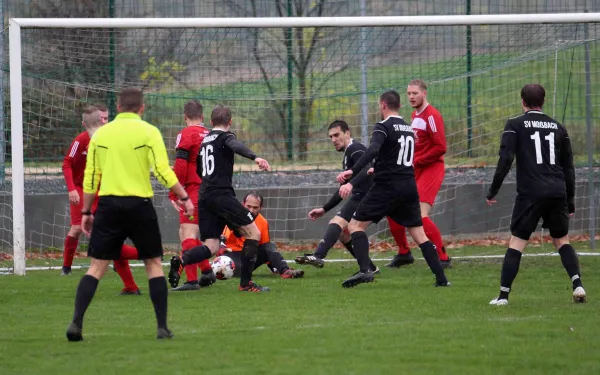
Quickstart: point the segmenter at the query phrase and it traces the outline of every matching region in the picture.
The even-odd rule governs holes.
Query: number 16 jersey
[[[212,130],[209,134],[204,137],[199,152],[197,160],[197,172],[202,180],[200,191],[200,195],[218,190],[219,191],[233,193],[232,181],[234,161],[234,153],[232,149],[226,146],[228,137],[235,139],[235,134],[227,131],[219,130]]]
[[[388,118],[376,124],[373,131],[373,135],[378,132],[385,134],[385,140],[382,145],[376,158],[374,166],[374,182],[380,184],[390,184],[397,180],[408,178],[414,178],[414,170],[413,165],[415,142],[413,129],[399,116],[389,116]]]

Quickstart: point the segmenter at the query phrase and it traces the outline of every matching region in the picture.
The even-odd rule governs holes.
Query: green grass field
[[[235,280],[219,282],[212,287],[195,292],[169,295],[169,323],[176,336],[172,341],[155,341],[155,323],[142,269],[136,267],[134,273],[144,293],[142,297],[117,296],[121,286],[117,275],[111,271],[102,282],[84,323],[85,342],[68,344],[63,334],[71,317],[76,286],[83,271],[77,269],[72,277],[60,277],[58,271],[31,271],[26,277],[4,276],[0,290],[0,314],[3,328],[0,332],[0,374],[193,374],[207,372],[224,374],[595,374],[600,371],[597,313],[600,303],[594,296],[600,287],[600,257],[582,257],[581,262],[585,286],[591,297],[587,305],[572,305],[569,281],[557,257],[524,257],[509,306],[495,307],[486,305],[498,292],[500,261],[458,261],[449,273],[452,288],[433,288],[433,276],[422,261],[400,270],[383,269],[376,282],[348,290],[342,289],[340,283],[357,268],[354,263],[330,263],[322,271],[307,266],[304,279],[285,280],[269,275],[265,266],[255,273],[255,281],[273,288],[269,294],[244,294],[237,291]],[[503,253],[499,246],[494,253]],[[381,258],[392,254],[377,254]]]

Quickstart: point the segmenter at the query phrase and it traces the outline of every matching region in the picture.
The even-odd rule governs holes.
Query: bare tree
[[[291,59],[293,77],[297,83],[293,103],[299,118],[294,132],[297,140],[299,160],[306,160],[307,156],[313,105],[317,95],[335,75],[348,68],[350,61],[340,58],[334,66],[319,61],[324,53],[333,46],[341,43],[352,35],[357,34],[358,30],[316,27],[316,28],[270,29],[251,29],[249,42],[252,57],[257,65],[270,97],[269,103],[273,106],[279,120],[280,128],[286,135],[286,148],[288,157],[293,154],[293,139],[287,135],[289,100],[287,89],[273,83],[276,79],[281,80],[284,68]],[[347,1],[317,0],[276,0],[274,6],[275,15],[279,17],[320,17],[326,15],[338,15],[343,8],[349,6]],[[238,15],[256,17],[260,16],[256,0],[250,0],[250,10],[247,5],[235,0],[224,0],[230,9]],[[277,63],[277,68],[272,67]]]

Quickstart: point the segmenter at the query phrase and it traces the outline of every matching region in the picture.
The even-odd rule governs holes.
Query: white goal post
[[[504,14],[498,15],[398,16],[348,17],[251,18],[152,18],[134,19],[130,18],[110,19],[66,18],[51,19],[35,18],[13,18],[9,20],[10,101],[11,109],[12,203],[14,275],[25,275],[26,244],[24,193],[23,120],[21,50],[21,28],[28,28],[136,29],[149,28],[282,28],[305,27],[371,27],[394,26],[458,26],[481,25],[537,24],[600,23],[600,13],[557,13],[555,14]]]

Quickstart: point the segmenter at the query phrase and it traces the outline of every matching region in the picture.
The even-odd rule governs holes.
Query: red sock
[[[115,260],[114,263],[115,269],[119,275],[124,284],[125,290],[130,291],[135,291],[139,289],[134,280],[128,261],[129,260],[121,259],[119,260]]]
[[[63,256],[63,266],[66,267],[71,267],[73,262],[74,255],[77,249],[78,243],[78,238],[72,237],[67,235],[65,240]]]
[[[187,282],[199,281],[198,280],[198,276],[197,267],[199,267],[195,264],[191,264],[193,265],[188,265],[184,267],[184,270],[186,274]],[[196,246],[196,239],[188,238],[182,242],[182,253]]]
[[[391,233],[394,239],[398,246],[398,254],[402,255],[409,254],[410,250],[407,239],[406,234],[405,228],[401,225],[395,222],[395,221],[388,217],[388,222]]]
[[[422,221],[423,221],[423,225],[424,229],[426,235],[430,240],[436,247],[439,258],[443,261],[448,260],[448,256],[443,246],[443,242],[441,234],[437,227],[429,217],[425,217]]]
[[[198,269],[199,267],[202,273],[212,270],[212,268],[208,259],[206,259],[198,264]],[[202,244],[202,242],[200,240],[196,240],[196,246],[201,246]]]
[[[121,259],[126,260],[134,260],[139,259],[139,254],[136,248],[132,246],[127,245],[123,245],[121,251]]]

